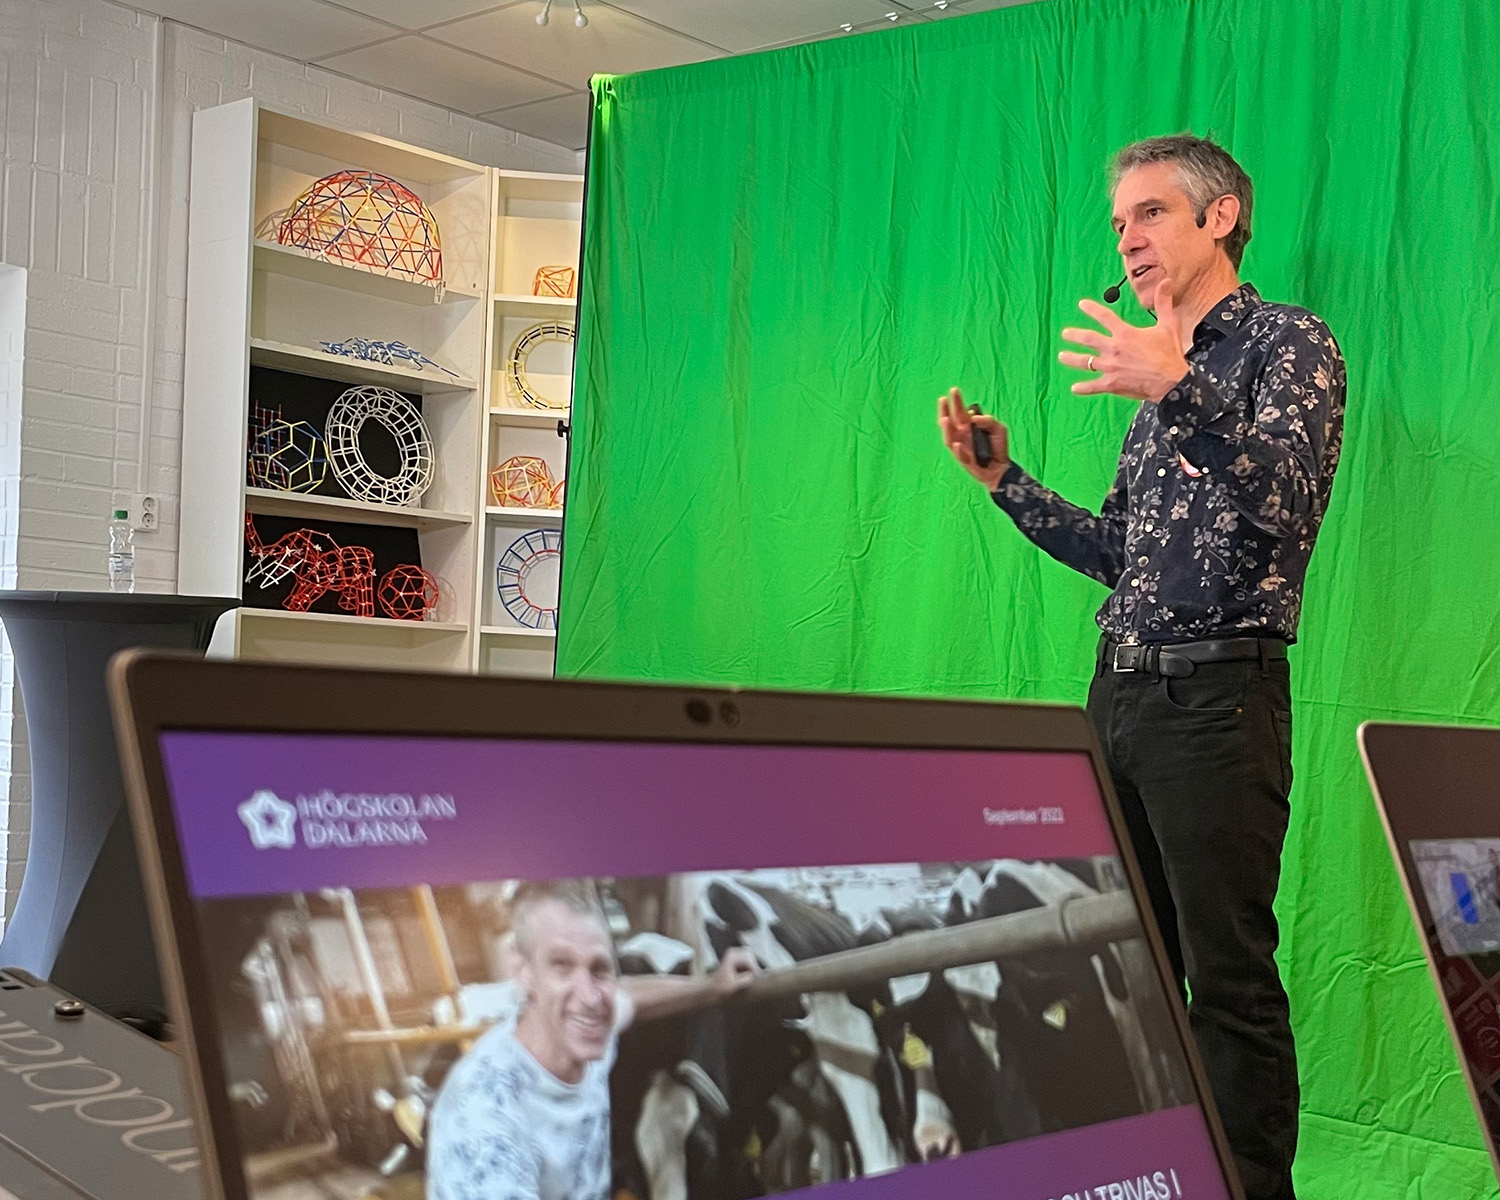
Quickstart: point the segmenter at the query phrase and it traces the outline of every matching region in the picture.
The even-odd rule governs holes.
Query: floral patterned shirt
[[[1306,570],[1328,501],[1342,442],[1346,381],[1343,357],[1324,321],[1304,309],[1265,302],[1248,282],[1221,301],[1198,325],[1186,357],[1190,370],[1157,404],[1142,403],[1126,436],[1116,477],[1098,516],[1061,498],[1012,462],[992,495],[1028,538],[1053,557],[1113,589],[1095,618],[1106,635],[1117,643],[1170,642],[1224,635],[1268,635],[1295,640]]]

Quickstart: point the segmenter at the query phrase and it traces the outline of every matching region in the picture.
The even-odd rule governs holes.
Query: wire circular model
[[[443,274],[440,234],[435,218],[421,199],[395,179],[369,170],[344,170],[316,180],[289,207],[276,232],[277,242],[384,273],[441,286]]]
[[[505,608],[520,625],[535,629],[557,629],[561,531],[556,529],[536,529],[520,535],[502,554],[497,565],[496,579],[499,596]]]
[[[527,369],[527,362],[531,354],[542,345],[549,342],[573,344],[575,340],[575,326],[561,322],[550,321],[536,324],[522,331],[511,348],[508,363],[508,373],[510,384],[517,398],[526,406],[551,410],[566,410],[569,402],[567,398],[556,399],[545,396],[530,381]]]
[[[337,480],[353,499],[398,506],[415,505],[432,483],[434,461],[431,439],[420,412],[407,397],[390,389],[371,385],[350,388],[341,394],[330,409],[325,432],[325,446]],[[394,476],[382,476],[369,465],[360,446],[360,432],[367,421],[377,422],[394,437],[400,457],[400,468]]]

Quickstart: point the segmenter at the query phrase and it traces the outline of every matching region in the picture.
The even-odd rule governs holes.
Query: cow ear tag
[[[930,1065],[930,1056],[926,1044],[907,1027],[905,1031],[905,1035],[902,1052],[902,1062],[913,1071],[922,1069]]]

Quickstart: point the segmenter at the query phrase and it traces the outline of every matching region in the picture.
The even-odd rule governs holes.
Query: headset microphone
[[[1103,293],[1103,298],[1106,303],[1113,304],[1119,300],[1121,293],[1121,289],[1128,278],[1128,274],[1120,283],[1107,288]]]

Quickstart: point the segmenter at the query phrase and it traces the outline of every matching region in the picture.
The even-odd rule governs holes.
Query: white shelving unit
[[[487,524],[477,480],[483,478],[489,427],[496,171],[375,136],[332,129],[247,99],[195,114],[190,194],[180,579],[184,592],[241,596],[247,604],[223,624],[214,651],[252,658],[469,671],[477,664],[481,621],[473,603]],[[351,385],[380,385],[417,397],[433,444],[434,481],[416,506],[402,507],[246,485],[252,366]],[[444,594],[433,619],[419,622],[257,606],[257,586],[245,583],[245,516],[414,531],[422,566],[438,578]],[[374,170],[400,181],[424,202],[440,227],[444,285],[441,289],[268,241],[278,217],[314,181],[342,169]],[[404,342],[446,368],[362,361],[326,352],[321,345],[352,338]]]
[[[180,577],[184,592],[241,596],[247,604],[223,624],[214,651],[248,658],[551,675],[556,634],[519,623],[501,601],[496,584],[497,561],[515,539],[535,530],[560,531],[562,510],[499,507],[490,492],[490,470],[513,455],[544,458],[556,479],[565,472],[572,357],[568,343],[545,342],[528,359],[528,377],[555,408],[528,408],[506,383],[510,350],[520,332],[539,322],[575,324],[576,300],[530,294],[539,267],[578,267],[583,178],[496,170],[373,136],[325,127],[249,99],[195,114],[190,206]],[[252,366],[350,385],[379,385],[419,398],[434,449],[434,482],[416,507],[402,507],[246,485]],[[444,594],[434,619],[418,622],[257,606],[257,586],[244,583],[246,516],[415,531],[422,566],[438,578]],[[444,286],[440,288],[281,245],[272,239],[279,216],[312,182],[343,169],[372,170],[393,177],[421,198],[440,226]],[[404,342],[442,367],[356,360],[321,347],[353,338]],[[547,592],[557,560],[543,560],[532,583]]]
[[[495,583],[498,559],[515,539],[535,530],[560,530],[562,510],[501,507],[490,494],[489,471],[513,454],[541,457],[557,479],[564,473],[572,355],[566,343],[546,343],[530,356],[528,377],[558,408],[527,408],[506,383],[510,349],[519,333],[538,322],[575,323],[576,300],[530,294],[538,267],[578,267],[582,201],[582,177],[495,170],[373,136],[332,129],[245,99],[195,115],[191,188],[180,583],[183,591],[240,596],[247,600],[214,650],[252,658],[536,674],[551,674],[556,631],[528,628],[504,608]],[[400,507],[246,485],[251,367],[355,385],[381,385],[419,398],[433,444],[436,478],[418,506]],[[417,622],[256,606],[256,587],[245,584],[245,516],[415,531],[422,566],[439,578],[444,595],[434,619]],[[272,239],[278,215],[315,180],[342,169],[369,169],[391,176],[419,195],[442,232],[443,289],[281,245]],[[321,348],[351,338],[402,341],[443,367],[356,360]],[[533,583],[546,592],[557,561],[542,560]]]
[[[497,566],[509,545],[532,531],[561,531],[562,510],[498,506],[488,484],[491,470],[514,455],[544,459],[554,479],[562,479],[566,468],[566,429],[572,392],[572,346],[561,342],[544,343],[528,359],[527,376],[535,390],[559,407],[526,407],[510,382],[508,366],[513,345],[524,331],[539,322],[557,322],[576,327],[576,298],[531,295],[535,275],[541,267],[570,267],[578,278],[584,180],[577,176],[501,171],[496,172],[487,405],[483,444],[484,477],[479,505],[484,521],[475,576],[475,610],[478,629],[474,666],[477,671],[516,674],[550,674],[555,653],[556,630],[529,628],[503,605],[497,586]],[[551,591],[558,560],[538,560],[532,585],[539,591]]]

